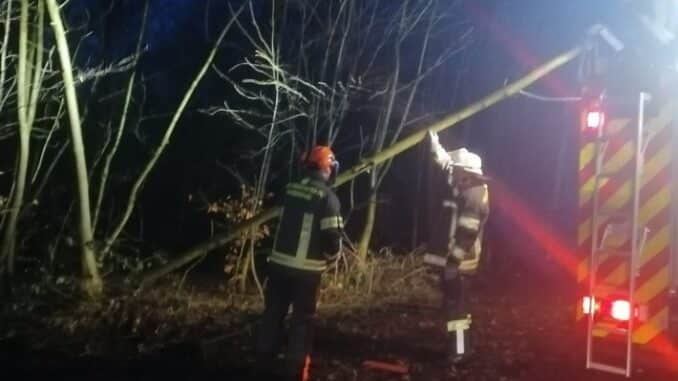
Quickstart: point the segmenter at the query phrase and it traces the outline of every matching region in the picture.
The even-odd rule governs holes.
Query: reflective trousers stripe
[[[467,259],[461,258],[457,255],[465,255],[466,251],[460,247],[455,247],[453,250],[453,255],[461,261],[458,268],[460,272],[474,272],[478,268],[480,261],[482,250],[482,245],[483,231],[481,230],[478,236],[475,241],[471,251],[472,253],[472,257]]]
[[[269,258],[271,262],[284,266],[298,269],[302,270],[317,271],[323,271],[327,269],[327,264],[325,260],[316,260],[304,258],[299,258],[286,254],[277,252],[273,252]]]
[[[455,320],[447,322],[447,328],[448,332],[455,332],[456,346],[456,353],[460,355],[465,353],[465,349],[466,345],[465,340],[465,331],[470,329],[471,323],[471,316],[469,315],[464,319]]]
[[[463,216],[463,215],[458,218],[458,219],[457,223],[459,227],[462,227],[466,229],[474,231],[479,231],[480,227],[481,220],[477,218],[468,216]]]

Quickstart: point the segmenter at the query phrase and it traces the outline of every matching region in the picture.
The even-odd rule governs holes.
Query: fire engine
[[[586,368],[631,377],[635,364],[648,358],[673,367],[678,360],[678,253],[676,248],[678,229],[678,39],[665,25],[642,16],[637,18],[637,28],[627,27],[635,33],[632,46],[626,46],[623,38],[617,38],[614,31],[607,31],[612,49],[599,53],[587,74],[583,93],[579,131],[577,248],[580,254],[577,277],[581,292],[577,317],[586,334]]]

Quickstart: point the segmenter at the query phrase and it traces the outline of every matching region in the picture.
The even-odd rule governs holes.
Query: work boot
[[[465,353],[461,354],[457,354],[454,348],[451,348],[448,352],[446,359],[447,363],[452,366],[463,366],[471,361],[475,354],[473,350],[469,348]]]
[[[464,355],[455,354],[451,354],[447,356],[447,363],[454,366],[458,365],[462,365],[464,363],[468,361],[468,355],[464,354]]]
[[[306,355],[302,361],[287,360],[284,373],[284,381],[309,381],[310,361],[310,356]]]

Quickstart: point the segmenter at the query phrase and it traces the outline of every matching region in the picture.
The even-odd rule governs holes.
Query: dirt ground
[[[443,319],[437,305],[439,296],[433,287],[422,287],[421,284],[436,285],[420,273],[398,282],[370,303],[326,302],[320,308],[311,373],[311,380],[423,380],[494,380],[593,381],[620,380],[624,378],[585,370],[583,357],[585,348],[574,322],[574,296],[565,278],[550,275],[534,276],[514,271],[484,273],[475,283],[470,301],[473,318],[473,341],[475,354],[468,362],[457,366],[448,366],[444,360]],[[223,285],[208,282],[199,288],[185,286],[180,291],[171,285],[157,287],[154,291],[113,297],[99,303],[48,303],[43,299],[3,305],[0,357],[4,369],[26,376],[106,380],[181,379],[209,379],[247,380],[252,364],[252,339],[260,305],[254,298],[225,297]],[[678,373],[656,370],[638,363],[633,380],[665,381],[678,379]],[[397,363],[408,367],[407,374],[402,375],[367,369],[362,364],[367,360]]]

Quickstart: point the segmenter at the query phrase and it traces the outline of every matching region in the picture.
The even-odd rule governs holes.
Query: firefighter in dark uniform
[[[283,323],[291,304],[292,308],[288,346],[283,375],[290,380],[306,380],[308,376],[316,302],[322,273],[337,256],[341,249],[341,233],[343,225],[338,198],[330,186],[338,170],[338,163],[331,149],[325,146],[315,146],[302,160],[306,170],[305,176],[299,181],[287,184],[281,217],[278,226],[271,255],[268,259],[268,281],[265,293],[265,307],[257,342],[258,366],[262,372],[270,372],[279,348],[283,331]]]
[[[489,196],[485,178],[482,172],[482,161],[479,156],[463,148],[447,153],[440,144],[437,134],[429,133],[430,143],[435,162],[448,174],[448,183],[451,188],[451,203],[454,208],[453,219],[453,227],[449,241],[448,256],[441,278],[441,285],[443,296],[443,307],[447,322],[447,330],[450,343],[448,354],[451,361],[456,362],[464,359],[470,348],[469,344],[471,321],[471,316],[465,305],[465,294],[467,290],[469,277],[476,273],[480,263],[484,227],[489,214]]]

